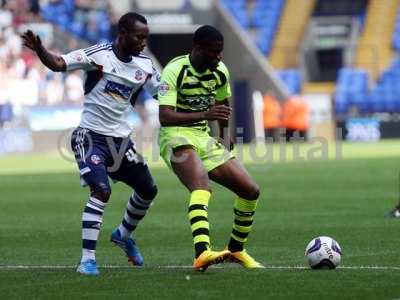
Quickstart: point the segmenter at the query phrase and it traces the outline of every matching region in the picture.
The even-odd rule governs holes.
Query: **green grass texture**
[[[120,183],[114,184],[111,199],[106,209],[97,250],[97,259],[101,273],[100,277],[89,278],[74,272],[81,253],[81,215],[88,196],[87,188],[80,188],[77,168],[72,161],[61,158],[59,153],[10,155],[0,157],[0,299],[324,299],[400,299],[400,219],[385,219],[384,215],[397,203],[398,197],[400,162],[400,141],[387,141],[375,144],[347,143],[328,146],[328,155],[316,155],[321,148],[315,144],[301,144],[298,150],[303,158],[293,152],[294,145],[287,145],[284,156],[279,145],[254,147],[245,145],[241,158],[250,173],[261,187],[261,195],[252,232],[247,245],[248,252],[268,267],[262,270],[247,270],[235,264],[227,263],[212,267],[206,273],[198,273],[192,270],[193,250],[191,234],[186,214],[189,194],[171,172],[159,161],[150,160],[149,164],[160,192],[148,214],[134,233],[145,259],[145,266],[141,268],[130,267],[120,249],[111,245],[109,238],[111,231],[120,223],[131,190]],[[229,239],[233,217],[232,207],[235,194],[213,183],[213,192],[209,207],[210,232],[213,248],[222,250]],[[337,240],[343,251],[341,268],[329,271],[316,271],[308,269],[304,255],[305,246],[313,238],[322,235],[330,236]],[[260,156],[268,150],[274,153],[267,159],[253,158],[255,151]]]

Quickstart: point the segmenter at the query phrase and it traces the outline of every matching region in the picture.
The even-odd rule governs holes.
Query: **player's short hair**
[[[208,45],[215,42],[223,42],[224,38],[222,34],[219,30],[212,26],[208,25],[203,25],[196,30],[194,34],[193,40],[193,44],[196,45]]]
[[[119,34],[122,30],[129,31],[133,29],[135,24],[138,21],[142,23],[147,24],[147,20],[144,16],[134,12],[129,12],[121,16],[121,17],[118,22],[118,30]]]

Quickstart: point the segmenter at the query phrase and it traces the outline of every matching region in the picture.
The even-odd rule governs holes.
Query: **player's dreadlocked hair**
[[[127,13],[122,16],[121,17],[118,22],[118,32],[124,31],[122,30],[129,31],[133,29],[135,24],[138,21],[142,23],[147,24],[147,20],[144,16],[134,12],[131,12]]]
[[[215,28],[215,27],[208,25],[204,25],[197,29],[194,34],[193,40],[193,44],[196,45],[207,45],[211,43],[218,42],[223,42],[224,40],[223,36],[220,31]]]

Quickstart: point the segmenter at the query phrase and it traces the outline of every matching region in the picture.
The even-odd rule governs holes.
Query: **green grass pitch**
[[[73,163],[62,160],[57,154],[25,155],[0,157],[0,299],[234,299],[400,299],[400,220],[384,219],[384,215],[396,202],[398,195],[399,157],[400,141],[373,144],[343,144],[341,159],[334,159],[331,151],[329,159],[306,161],[294,161],[290,157],[283,162],[276,159],[273,163],[251,163],[246,155],[246,167],[262,188],[262,195],[256,215],[254,228],[248,243],[248,251],[268,267],[264,270],[246,270],[230,263],[211,268],[205,273],[197,273],[191,270],[193,255],[191,235],[186,214],[188,194],[169,170],[156,163],[151,169],[159,187],[159,194],[154,205],[135,234],[145,258],[145,267],[138,269],[128,267],[126,260],[118,248],[112,246],[108,240],[111,231],[120,222],[130,191],[121,184],[114,185],[111,201],[107,207],[97,253],[97,260],[101,267],[101,277],[88,278],[76,273],[74,268],[80,257],[80,231],[81,213],[87,197],[87,191],[79,186],[78,174]],[[313,271],[305,268],[304,251],[306,244],[317,235],[333,236],[343,249],[342,268],[331,271]],[[224,248],[228,239],[232,223],[232,202],[235,195],[213,184],[213,194],[209,209],[213,248]]]

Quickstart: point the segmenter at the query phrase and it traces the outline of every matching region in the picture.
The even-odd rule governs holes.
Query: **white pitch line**
[[[51,270],[58,270],[73,269],[77,267],[76,265],[0,265],[0,270],[36,270],[40,269]],[[337,269],[358,270],[387,270],[400,271],[400,266],[341,266]],[[156,266],[138,267],[138,269],[144,269],[148,268],[159,269],[192,269],[193,267],[189,265],[169,265],[164,266]],[[302,266],[266,266],[266,270],[306,270],[311,268]],[[132,269],[132,266],[112,265],[100,265],[99,268],[102,269]],[[221,269],[225,267],[221,266],[212,266],[212,268],[216,268]]]

